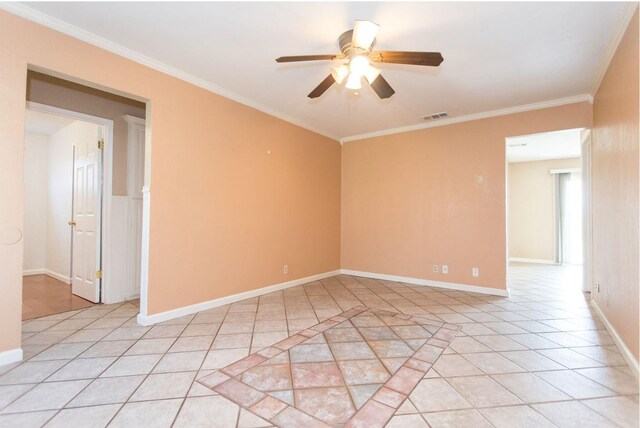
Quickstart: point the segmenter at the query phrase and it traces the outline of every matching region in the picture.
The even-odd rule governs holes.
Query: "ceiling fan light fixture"
[[[379,27],[380,26],[370,21],[356,20],[354,25],[352,41],[352,46],[359,49],[368,50],[371,46],[377,34]]]
[[[363,76],[367,71],[370,65],[368,58],[362,55],[355,55],[350,61],[349,66],[349,70],[351,74],[356,74],[359,76]]]
[[[358,90],[362,88],[361,79],[362,75],[351,72],[348,77],[345,86],[348,89],[354,90]]]
[[[337,67],[332,67],[331,70],[331,74],[336,82],[340,85],[348,75],[349,74],[349,70],[348,66],[344,64]]]
[[[371,85],[376,79],[377,79],[381,72],[381,70],[377,69],[377,68],[370,65],[365,73],[364,76]]]
[[[284,56],[276,58],[276,62],[285,63],[306,61],[337,60],[330,69],[330,74],[306,96],[312,99],[320,97],[335,83],[344,84],[347,89],[358,91],[362,86],[362,77],[366,78],[371,88],[380,99],[387,99],[394,95],[395,91],[383,76],[379,70],[370,64],[374,63],[397,64],[438,67],[444,60],[440,52],[392,51],[373,50],[379,26],[371,21],[358,20],[354,23],[354,28],[343,32],[338,39],[341,54],[302,55],[292,56]]]

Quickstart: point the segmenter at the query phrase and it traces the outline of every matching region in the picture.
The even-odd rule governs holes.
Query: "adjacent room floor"
[[[23,277],[23,301],[22,320],[27,320],[89,307],[95,304],[72,294],[70,285],[56,279],[47,275],[30,275]]]
[[[196,381],[227,365],[352,308],[360,306],[425,317],[443,323],[463,326],[386,426],[397,427],[534,427],[557,426],[638,427],[638,384],[600,320],[596,317],[580,290],[577,269],[558,266],[513,265],[509,273],[511,297],[505,298],[347,276],[337,276],[148,327],[136,325],[137,304],[101,305],[29,321],[23,323],[25,362],[0,368],[0,426],[89,426],[262,427],[271,425]],[[313,342],[324,350],[325,335],[318,335]]]

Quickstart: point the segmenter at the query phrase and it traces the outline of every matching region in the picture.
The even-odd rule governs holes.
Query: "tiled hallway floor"
[[[102,305],[29,321],[23,323],[25,362],[0,368],[0,427],[76,426],[153,427],[265,427],[271,424],[196,381],[227,365],[358,306],[424,317],[436,322],[462,325],[462,329],[391,418],[388,427],[516,427],[575,426],[586,427],[638,427],[638,384],[610,337],[584,298],[571,267],[518,265],[509,270],[511,297],[504,298],[345,276],[334,277],[148,327],[136,325],[137,304]],[[295,358],[319,358],[326,346],[332,351],[331,340],[315,338],[317,349],[299,352]],[[276,381],[278,376],[264,376],[260,382]]]

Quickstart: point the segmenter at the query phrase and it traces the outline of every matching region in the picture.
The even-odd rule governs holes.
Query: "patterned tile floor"
[[[397,312],[463,326],[389,422],[387,427],[534,427],[557,426],[638,427],[638,383],[579,288],[579,270],[571,267],[515,265],[509,271],[511,297],[504,298],[345,276],[335,277],[188,316],[150,327],[136,325],[137,304],[102,305],[24,322],[24,363],[0,367],[0,427],[96,427],[108,425],[114,427],[224,427],[257,428],[272,425],[196,381],[234,362],[358,306]],[[297,358],[323,353],[319,348],[313,352],[299,351]]]
[[[436,361],[460,330],[459,326],[423,317],[357,306],[240,360],[197,381],[255,414],[283,428],[344,426],[351,427],[383,428]]]

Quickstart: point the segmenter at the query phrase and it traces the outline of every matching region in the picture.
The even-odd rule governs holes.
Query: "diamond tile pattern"
[[[302,417],[298,412],[302,412],[319,426],[358,425],[363,424],[372,428],[384,426],[393,414],[402,404],[456,334],[461,327],[416,316],[408,316],[395,312],[358,306],[281,341],[266,350],[254,353],[198,381],[244,408],[277,424],[294,427],[300,421],[290,422],[277,416],[292,406],[291,413]],[[290,400],[278,400],[283,390],[292,395]]]
[[[100,305],[23,322],[24,363],[0,366],[0,427],[122,426],[266,428],[272,426],[327,426],[355,411],[349,426],[427,427],[556,426],[638,427],[638,382],[582,291],[579,267],[512,264],[508,271],[510,297],[506,298],[381,280],[340,275],[145,327],[137,325],[138,302]],[[334,362],[342,385],[294,389],[291,366]],[[247,409],[211,389],[232,379],[265,395]],[[341,319],[335,317],[358,306],[406,315],[382,315]],[[401,367],[425,373],[400,407],[393,409],[405,393],[399,389],[417,379],[408,369],[387,385]],[[312,413],[321,398],[339,403],[334,414]],[[261,355],[233,366],[243,374],[228,376],[219,370],[253,354]],[[447,322],[462,326],[446,349],[440,348],[448,339]],[[407,325],[406,318],[415,315],[434,324]],[[406,347],[384,342],[402,340],[415,354],[408,359]],[[390,338],[389,329],[400,339]]]

